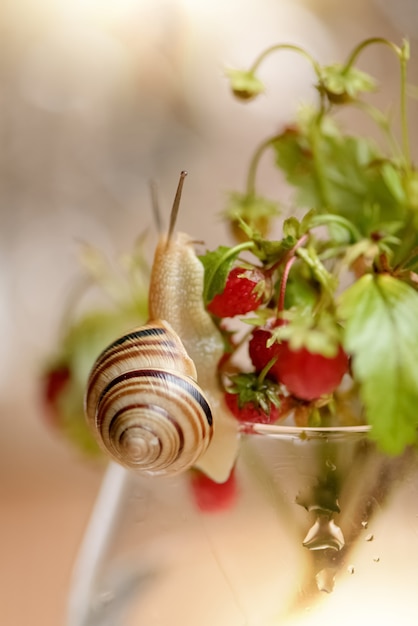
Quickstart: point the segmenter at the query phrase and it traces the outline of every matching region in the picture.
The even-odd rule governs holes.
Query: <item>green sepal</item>
[[[230,86],[233,93],[236,97],[242,100],[251,100],[266,90],[262,82],[252,71],[229,68],[226,72],[230,82]]]
[[[261,408],[266,415],[269,415],[272,407],[280,408],[280,385],[255,373],[240,373],[229,377],[230,383],[225,392],[238,395],[238,406],[241,408],[250,402],[256,407]]]
[[[234,226],[241,229],[248,239],[252,239],[252,236],[246,231],[257,232],[262,236],[266,236],[269,230],[271,221],[280,214],[278,203],[263,196],[250,192],[230,192],[228,195],[226,208],[222,214],[223,218],[227,220]]]
[[[368,74],[359,70],[352,66],[348,68],[339,63],[326,66],[321,68],[320,79],[317,87],[320,92],[326,94],[330,102],[337,104],[342,104],[357,99],[360,94],[375,91],[376,87],[376,81]]]

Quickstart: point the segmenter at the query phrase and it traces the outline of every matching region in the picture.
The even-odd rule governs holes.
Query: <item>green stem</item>
[[[296,254],[298,249],[305,244],[308,239],[309,235],[308,233],[305,233],[296,243],[293,247],[288,253],[286,258],[286,262],[284,267],[280,284],[280,289],[278,302],[277,309],[277,313],[280,314],[284,309],[285,296],[287,283],[290,271],[292,266],[296,259]]]
[[[265,366],[260,373],[257,378],[258,384],[261,386],[264,382],[265,379],[271,368],[275,363],[277,361],[277,357],[273,357]]]
[[[388,143],[388,148],[395,154],[401,154],[401,149],[391,130],[390,121],[378,108],[366,102],[358,100],[353,102],[352,105],[356,107],[370,117],[377,125],[384,135]]]
[[[277,308],[277,313],[280,314],[284,309],[286,289],[287,284],[290,271],[296,259],[294,255],[287,260],[284,268],[280,285],[280,290]]]
[[[321,77],[321,66],[307,51],[297,45],[289,44],[277,44],[267,48],[258,56],[249,70],[249,73],[255,74],[262,62],[271,54],[277,51],[286,50],[293,51],[307,59],[311,64],[318,79]],[[248,195],[255,195],[255,180],[259,162],[265,150],[270,146],[271,146],[278,136],[277,135],[268,139],[261,144],[256,151],[251,161],[247,177],[247,183],[246,187]],[[324,111],[324,103],[322,95],[321,98],[321,111]]]
[[[349,231],[355,241],[359,241],[363,238],[361,234],[354,224],[344,217],[339,215],[333,214],[325,214],[323,215],[318,215],[312,218],[312,227],[315,227],[334,223],[339,225],[343,227]]]
[[[402,261],[397,264],[394,268],[395,272],[401,268],[408,269],[412,269],[413,265],[411,267],[411,263],[415,264],[417,259],[418,259],[418,246],[415,246]]]
[[[363,41],[354,48],[347,60],[344,66],[342,73],[346,75],[351,68],[362,51],[370,45],[379,44],[385,45],[394,51],[398,58],[402,58],[402,49],[392,42],[385,38],[379,37],[373,37]]]
[[[300,257],[312,270],[317,281],[321,284],[323,288],[325,293],[332,299],[334,294],[332,287],[329,283],[329,274],[326,269],[318,259],[313,259],[305,248],[299,247],[296,251],[296,255]]]
[[[401,123],[402,133],[402,139],[405,161],[405,165],[408,171],[410,170],[411,159],[409,138],[407,112],[407,72],[408,52],[405,44],[401,52],[400,56],[401,76],[400,80],[401,84],[400,89]]]
[[[410,255],[414,250],[416,246],[417,236],[414,221],[414,214],[411,214],[406,222],[404,227],[402,230],[401,244],[396,251],[394,261],[394,266],[396,270],[407,267],[408,262],[410,258]]]
[[[255,181],[258,168],[261,158],[266,150],[277,140],[280,135],[275,135],[262,142],[255,151],[250,162],[247,176],[246,187],[246,192],[249,197],[255,195],[255,187],[256,189]]]
[[[328,208],[331,204],[329,199],[326,169],[321,159],[319,146],[321,137],[320,129],[321,131],[322,114],[320,114],[315,124],[312,125],[311,134],[312,153],[316,178],[320,195],[322,199],[323,208]]]
[[[299,54],[308,60],[312,66],[318,78],[320,77],[320,66],[311,55],[302,48],[296,45],[290,44],[277,44],[269,47],[265,50],[258,56],[253,64],[250,69],[250,73],[255,73],[259,67],[266,57],[273,53],[277,51],[284,50],[288,50],[293,51]]]
[[[400,62],[401,75],[400,79],[401,85],[401,90],[400,88],[402,138],[406,168],[410,169],[411,158],[410,157],[410,149],[407,116],[407,64],[409,57],[409,47],[408,43],[405,39],[401,48],[385,38],[378,37],[374,37],[365,40],[354,48],[347,60],[342,71],[343,74],[347,74],[362,51],[368,46],[376,44],[381,44],[390,48],[396,55]]]

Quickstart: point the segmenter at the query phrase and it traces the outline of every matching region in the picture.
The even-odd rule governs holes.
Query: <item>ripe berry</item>
[[[47,371],[42,382],[42,397],[48,418],[51,425],[58,425],[59,419],[58,399],[60,395],[69,382],[71,374],[69,369],[66,365],[62,365]]]
[[[241,422],[262,423],[275,423],[280,417],[280,408],[271,403],[268,410],[263,409],[260,405],[255,402],[250,401],[240,406],[239,398],[239,394],[233,393],[225,393],[225,401],[232,414]]]
[[[234,267],[229,274],[225,286],[224,291],[214,297],[207,307],[208,311],[214,315],[221,318],[230,317],[247,313],[256,309],[267,300],[271,293],[271,281],[260,269],[256,268],[248,269],[241,267]]]
[[[293,351],[287,342],[283,342],[277,345],[276,353],[278,358],[272,369],[275,377],[284,384],[290,393],[303,400],[311,401],[323,395],[332,393],[337,388],[348,369],[348,358],[341,345],[335,357],[327,357],[321,354],[309,352],[305,347]]]
[[[218,483],[209,478],[206,474],[193,469],[190,484],[194,501],[199,509],[204,512],[215,512],[224,510],[230,507],[234,502],[237,496],[237,484],[235,474],[233,469],[227,480],[223,483]]]
[[[271,336],[270,330],[265,327],[254,330],[249,345],[249,354],[252,362],[257,372],[261,371],[268,364],[271,359],[276,359],[269,370],[268,376],[285,385],[289,393],[300,399],[311,401],[323,395],[332,393],[340,383],[343,376],[348,370],[348,358],[341,345],[335,357],[327,357],[318,353],[313,353],[304,347],[298,350],[292,350],[289,346],[288,342],[274,343],[269,347],[265,344]]]
[[[270,330],[266,327],[258,327],[253,332],[248,346],[250,358],[257,372],[261,372],[271,360],[277,356],[278,343],[274,343],[271,347],[267,347],[267,342],[271,336]],[[274,369],[274,363],[272,367],[269,371],[268,376],[272,376]]]

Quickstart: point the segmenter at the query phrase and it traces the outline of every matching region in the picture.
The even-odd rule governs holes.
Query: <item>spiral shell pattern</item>
[[[207,448],[212,436],[212,416],[209,404],[196,381],[196,370],[182,343],[168,323],[161,321],[154,321],[148,325],[135,329],[115,341],[100,355],[92,369],[88,383],[85,402],[86,416],[100,445],[112,458],[123,466],[154,474],[170,473],[175,474],[191,467]]]

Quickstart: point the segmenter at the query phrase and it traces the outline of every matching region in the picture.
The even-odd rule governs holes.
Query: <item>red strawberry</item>
[[[42,397],[49,420],[52,425],[57,425],[59,420],[58,409],[58,398],[70,380],[71,375],[70,370],[67,366],[63,365],[46,371],[42,383]]]
[[[276,347],[277,360],[272,369],[272,373],[284,384],[290,393],[299,398],[310,401],[326,394],[332,393],[341,382],[343,375],[348,371],[349,360],[341,345],[335,357],[327,357],[321,354],[309,352],[305,347],[293,351],[287,342],[282,342]]]
[[[283,383],[291,394],[298,398],[309,401],[333,392],[340,383],[343,376],[348,371],[348,358],[341,345],[335,357],[327,357],[318,353],[312,353],[305,347],[298,350],[292,350],[287,342],[275,343],[268,348],[266,344],[271,335],[270,329],[265,327],[254,330],[249,345],[249,354],[252,362],[257,372],[263,370],[272,358],[276,359],[266,375],[279,382]]]
[[[279,386],[274,382],[265,378],[264,372],[258,373],[251,372],[235,374],[229,377],[230,384],[225,393],[225,401],[232,414],[241,422],[264,423],[272,423],[278,420],[281,416],[281,395]]]
[[[227,480],[223,483],[218,483],[209,478],[207,475],[197,470],[193,470],[190,484],[194,500],[198,508],[204,512],[216,512],[224,510],[230,507],[234,502],[237,496],[237,484],[235,474],[233,469]]]
[[[258,327],[253,332],[248,346],[250,358],[257,372],[261,372],[272,359],[277,357],[277,352],[278,344],[274,343],[271,347],[267,347],[267,342],[271,337],[271,331],[266,327]],[[267,375],[271,375],[273,366]]]
[[[240,406],[239,394],[235,393],[225,393],[225,401],[232,414],[241,422],[264,423],[275,423],[280,417],[280,407],[270,403],[269,410],[264,410],[260,405],[255,402],[250,401]]]
[[[250,312],[255,310],[269,298],[271,294],[271,280],[258,268],[247,269],[242,267],[234,267],[229,274],[225,286],[224,291],[214,297],[207,307],[208,311],[219,318],[232,317]]]

